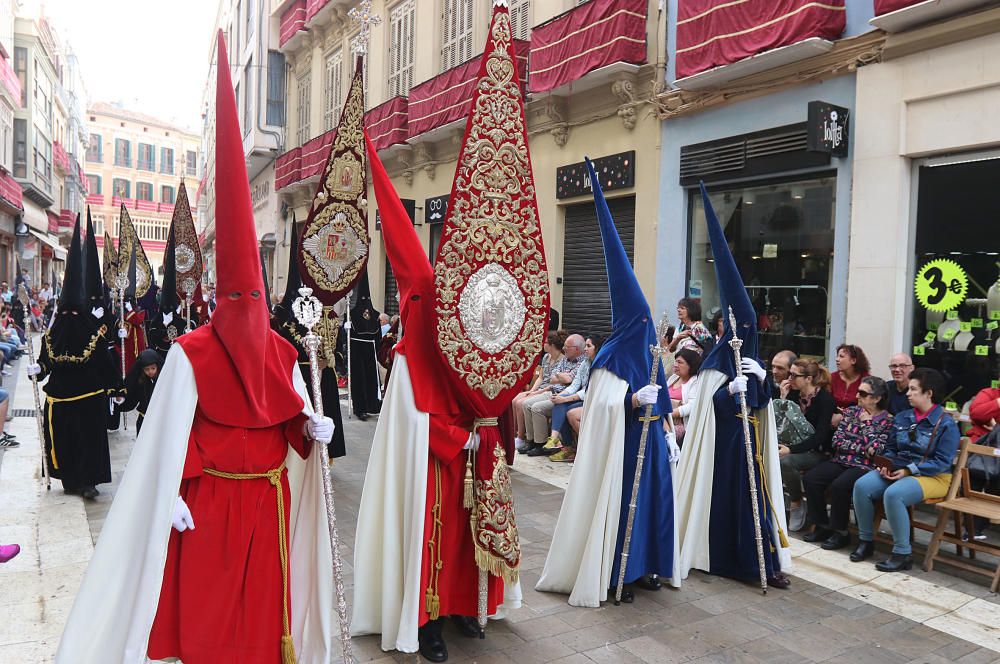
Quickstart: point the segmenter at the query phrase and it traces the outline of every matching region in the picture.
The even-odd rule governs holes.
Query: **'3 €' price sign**
[[[949,259],[940,258],[931,261],[923,265],[916,275],[914,288],[917,299],[921,306],[931,311],[942,312],[954,309],[965,300],[968,288],[968,278],[963,268],[955,262]]]

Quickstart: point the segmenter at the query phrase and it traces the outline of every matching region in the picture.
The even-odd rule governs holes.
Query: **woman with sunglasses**
[[[951,480],[951,463],[957,452],[960,435],[955,422],[940,405],[945,395],[946,383],[942,374],[934,369],[919,368],[910,373],[908,397],[912,409],[901,412],[895,418],[892,431],[886,445],[884,457],[891,463],[891,468],[883,465],[860,478],[854,485],[853,500],[859,532],[859,545],[849,558],[854,562],[861,562],[874,554],[874,502],[881,499],[893,534],[892,554],[889,558],[876,564],[876,569],[887,573],[912,568],[912,553],[908,507],[929,499],[946,496]]]
[[[806,495],[809,518],[816,528],[803,538],[808,542],[820,542],[823,549],[832,550],[844,548],[849,544],[848,521],[854,484],[873,467],[871,458],[882,453],[892,430],[892,416],[887,412],[888,387],[882,378],[870,376],[863,378],[857,392],[857,404],[845,410],[843,418],[834,433],[832,443],[833,458],[820,464],[806,473],[802,479]],[[826,508],[827,490],[830,497],[829,515]]]
[[[789,498],[789,530],[796,533],[806,526],[806,509],[802,504],[803,494],[801,473],[812,469],[828,458],[827,450],[831,435],[831,421],[835,408],[834,398],[829,390],[830,378],[828,371],[813,359],[797,359],[792,366],[788,377],[780,386],[781,397],[799,405],[805,418],[814,427],[814,434],[795,446],[794,451],[786,445],[779,445],[779,452],[782,481]]]

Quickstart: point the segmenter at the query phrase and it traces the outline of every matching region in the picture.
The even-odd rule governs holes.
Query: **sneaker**
[[[0,563],[6,563],[18,555],[20,551],[20,546],[17,544],[12,544],[8,545],[0,545]]]
[[[550,436],[544,445],[545,450],[554,450],[559,449],[562,445],[560,439],[555,437]]]
[[[20,444],[15,437],[5,432],[0,435],[0,448],[15,448],[20,446]]]
[[[801,531],[806,526],[806,509],[804,505],[800,505],[799,507],[790,509],[788,526],[790,531],[795,532]]]
[[[972,537],[973,540],[978,541],[984,541],[988,538],[984,531],[977,531]],[[968,531],[963,531],[962,541],[969,541],[970,537]]]
[[[575,458],[575,449],[568,447],[563,447],[547,458],[548,460],[554,462],[573,462]]]
[[[1,374],[6,377],[7,376],[11,376],[12,372],[5,368],[1,370],[0,369],[0,374]]]
[[[516,436],[514,442],[516,451],[522,453],[526,452],[530,444],[526,441]]]

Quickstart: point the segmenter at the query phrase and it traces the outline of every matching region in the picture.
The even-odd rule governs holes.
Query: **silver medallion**
[[[307,236],[302,243],[303,248],[322,269],[329,281],[337,282],[348,267],[368,254],[368,245],[349,222],[344,212],[338,212],[330,223],[324,226],[313,235]]]
[[[175,266],[177,271],[182,273],[190,271],[194,267],[196,258],[195,253],[192,248],[184,244],[178,244],[175,249]]]
[[[482,267],[471,276],[460,296],[459,313],[462,324],[471,340],[482,350],[489,353],[498,353],[512,343],[517,337],[524,324],[527,310],[524,296],[516,280],[500,264],[490,263]]]

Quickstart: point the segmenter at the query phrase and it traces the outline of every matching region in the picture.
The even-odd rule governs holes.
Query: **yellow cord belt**
[[[762,448],[763,441],[760,436],[759,423],[759,419],[755,416],[748,416],[748,422],[753,426],[756,445],[755,457],[765,500],[765,507],[775,518],[775,523],[778,529],[779,541],[783,548],[787,548],[789,545],[786,535],[780,525],[780,520],[774,509],[774,505],[769,492],[766,472],[763,461]],[[742,414],[737,414],[737,418],[742,419]]]
[[[282,574],[283,593],[282,598],[283,620],[283,634],[281,640],[281,650],[283,664],[295,664],[296,660],[293,641],[290,631],[290,625],[288,599],[289,591],[289,575],[288,548],[284,499],[281,484],[281,477],[286,465],[282,463],[279,467],[262,473],[231,473],[209,468],[202,469],[208,475],[224,479],[240,480],[266,479],[276,488],[277,500],[279,557]]]
[[[50,455],[54,470],[59,470],[55,450],[55,443],[54,428],[52,416],[52,405],[56,403],[61,403],[78,401],[95,396],[104,394],[106,390],[99,390],[72,397],[60,398],[46,396],[47,410],[47,427],[49,432],[50,442]]]

